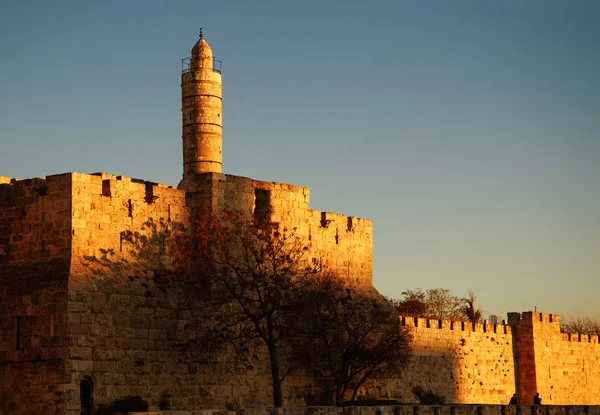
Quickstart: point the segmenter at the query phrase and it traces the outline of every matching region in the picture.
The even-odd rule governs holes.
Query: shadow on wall
[[[413,335],[413,356],[409,364],[399,375],[397,379],[386,379],[386,390],[382,391],[383,398],[392,398],[405,403],[419,403],[419,399],[414,393],[414,388],[422,388],[424,392],[430,392],[444,398],[446,404],[465,403],[506,404],[515,390],[514,375],[514,363],[510,327],[503,325],[494,325],[455,321],[426,319],[409,317],[400,317],[401,324],[409,326]]]
[[[128,396],[140,396],[154,404],[160,401],[162,394],[170,388],[181,391],[186,398],[179,401],[182,407],[189,407],[188,396],[204,397],[210,393],[205,388],[206,383],[195,378],[202,375],[200,365],[181,352],[180,345],[196,338],[203,313],[193,303],[195,299],[185,295],[176,261],[175,242],[186,234],[182,224],[150,219],[137,232],[123,231],[118,235],[116,248],[98,249],[98,255],[82,256],[73,267],[69,283],[69,324],[68,355],[71,362],[73,384],[79,385],[87,379],[94,389],[87,400],[75,395],[66,405],[70,408],[84,408],[87,401],[93,401],[93,406],[110,405],[113,401]],[[206,404],[213,404],[208,398]],[[115,242],[111,239],[105,243]]]
[[[97,279],[99,283],[103,281],[116,280],[122,282],[128,280],[132,281],[137,278],[149,277],[153,278],[168,277],[175,277],[177,259],[180,254],[178,243],[185,234],[185,229],[183,224],[173,222],[157,221],[151,218],[142,225],[139,231],[133,232],[129,230],[120,231],[119,250],[112,248],[99,248],[100,256],[83,256],[81,263],[85,269],[79,268],[80,274],[87,274]],[[180,249],[185,249],[182,244]]]
[[[456,360],[452,353],[444,350],[423,349],[418,343],[413,343],[413,354],[407,366],[397,373],[368,381],[366,385],[359,391],[358,401],[372,402],[379,400],[388,400],[404,404],[432,404],[453,403],[458,401],[457,388],[453,386],[455,382]]]

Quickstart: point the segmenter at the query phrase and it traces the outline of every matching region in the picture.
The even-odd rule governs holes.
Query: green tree
[[[405,297],[401,300],[388,298],[399,314],[407,316],[420,317],[425,316],[428,310],[428,306],[426,302],[426,294],[421,290],[419,289],[415,291],[411,290],[407,290],[401,293]]]
[[[420,289],[412,290],[406,290],[401,294],[405,297],[400,300],[391,300],[396,309],[400,314],[418,317],[437,319],[460,320],[463,318],[461,311],[463,300],[451,294],[450,290],[442,288],[436,288],[424,291]]]

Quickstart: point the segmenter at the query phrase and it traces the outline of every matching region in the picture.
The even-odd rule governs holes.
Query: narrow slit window
[[[254,215],[254,219],[259,222],[263,222],[269,220],[270,202],[270,191],[262,189],[255,189],[255,198]]]
[[[80,391],[81,415],[91,415],[93,412],[93,385],[92,380],[89,376],[85,376],[80,383]]]
[[[21,350],[21,316],[16,316],[13,321],[13,329],[14,349],[17,350]]]
[[[102,181],[102,195],[106,197],[111,197],[112,195],[111,190],[111,186],[110,179],[107,179]]]

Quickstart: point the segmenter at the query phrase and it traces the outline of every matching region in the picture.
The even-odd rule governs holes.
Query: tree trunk
[[[272,378],[274,407],[278,408],[283,406],[281,382],[280,374],[279,359],[276,346],[273,344],[268,344],[268,348],[270,360]]]
[[[344,398],[346,394],[347,386],[345,385],[337,384],[336,382],[336,404],[337,408],[342,406],[344,402]]]

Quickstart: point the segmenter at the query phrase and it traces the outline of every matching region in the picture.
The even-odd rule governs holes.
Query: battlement
[[[493,333],[506,334],[512,334],[510,325],[502,324],[476,323],[465,321],[458,321],[439,319],[431,319],[406,316],[400,316],[400,325],[414,328],[449,331],[464,332]]]
[[[187,224],[189,220],[189,210],[185,205],[185,193],[175,187],[102,172],[91,174],[70,172],[40,178],[18,179],[2,176],[0,183],[0,250],[3,262],[15,263],[85,255],[96,255],[99,249],[110,249],[121,248],[121,232],[138,230],[150,219]]]
[[[545,323],[551,323],[560,325],[560,314],[545,313],[541,312],[528,311],[526,312],[518,313],[514,312],[508,313],[509,325],[517,324],[521,321],[528,323],[538,322]]]
[[[246,177],[230,175],[214,172],[208,172],[189,177],[186,187],[191,190],[186,195],[188,204],[196,209],[199,217],[203,219],[220,216],[225,208],[245,213],[259,221],[266,220],[279,224],[282,228],[293,229],[297,236],[303,239],[308,246],[307,259],[314,264],[318,264],[346,278],[353,283],[372,285],[372,221],[334,213],[317,211],[309,208],[310,196],[309,188],[284,183],[255,180]]]
[[[180,223],[187,226],[192,219],[193,210],[199,219],[218,216],[226,208],[247,213],[256,219],[277,222],[284,228],[291,229],[309,245],[307,259],[341,275],[358,284],[372,284],[372,220],[309,209],[310,189],[285,183],[260,181],[245,177],[212,172],[194,175],[195,191],[187,193],[177,187],[104,172],[90,174],[71,172],[47,177],[22,180],[2,176],[0,187],[0,206],[5,216],[4,224],[12,229],[3,231],[17,239],[23,231],[21,225],[14,227],[14,218],[25,218],[28,225],[46,229],[55,225],[47,222],[51,215],[61,215],[60,228],[73,230],[60,245],[70,246],[73,238],[73,256],[96,255],[98,249],[122,249],[120,232],[140,230],[148,220]],[[48,241],[55,237],[44,233],[38,237]],[[25,250],[22,246],[20,259],[26,259]],[[8,240],[3,240],[4,245],[8,245]],[[55,255],[46,251],[44,255]],[[39,217],[32,216],[36,211]],[[14,254],[16,246],[11,248]]]
[[[139,232],[146,228],[149,221],[163,227],[176,223],[186,227],[190,221],[190,210],[186,205],[185,192],[176,187],[103,172],[90,174],[73,173],[72,227],[73,231],[73,256],[77,259],[88,256],[97,256],[100,248],[124,255],[128,254],[122,236],[124,232]]]
[[[33,202],[32,197],[42,197],[47,196],[51,193],[61,192],[66,189],[65,183],[70,182],[70,173],[60,174],[26,179],[16,178],[11,178],[7,176],[0,176],[0,209],[8,207],[12,203],[25,204]],[[21,199],[26,197],[29,198],[27,200]]]
[[[76,181],[80,182],[89,183],[94,187],[92,191],[107,197],[118,197],[124,194],[130,196],[134,193],[139,193],[148,203],[152,203],[161,196],[159,194],[181,195],[181,200],[184,200],[184,193],[176,187],[129,177],[102,172],[87,174],[76,173]]]
[[[569,342],[589,343],[598,344],[600,343],[598,334],[593,334],[587,335],[585,334],[567,333],[562,332],[562,340]]]
[[[161,189],[170,189],[174,194],[178,193],[182,194],[182,191],[173,186],[102,172],[90,174],[71,172],[47,176],[25,179],[15,178],[11,178],[7,176],[0,176],[0,201],[4,201],[4,205],[0,207],[7,207],[6,204],[11,197],[39,196],[42,197],[54,192],[66,190],[66,186],[60,186],[58,185],[69,183],[91,183],[100,187],[91,191],[97,191],[104,196],[116,196],[120,190],[126,189],[128,194],[132,188],[149,196],[149,202],[153,201],[152,195],[166,191]]]
[[[0,183],[0,262],[7,263],[17,263],[46,260],[61,258],[68,258],[70,254],[71,199],[72,173],[62,174],[24,180],[2,176]]]

